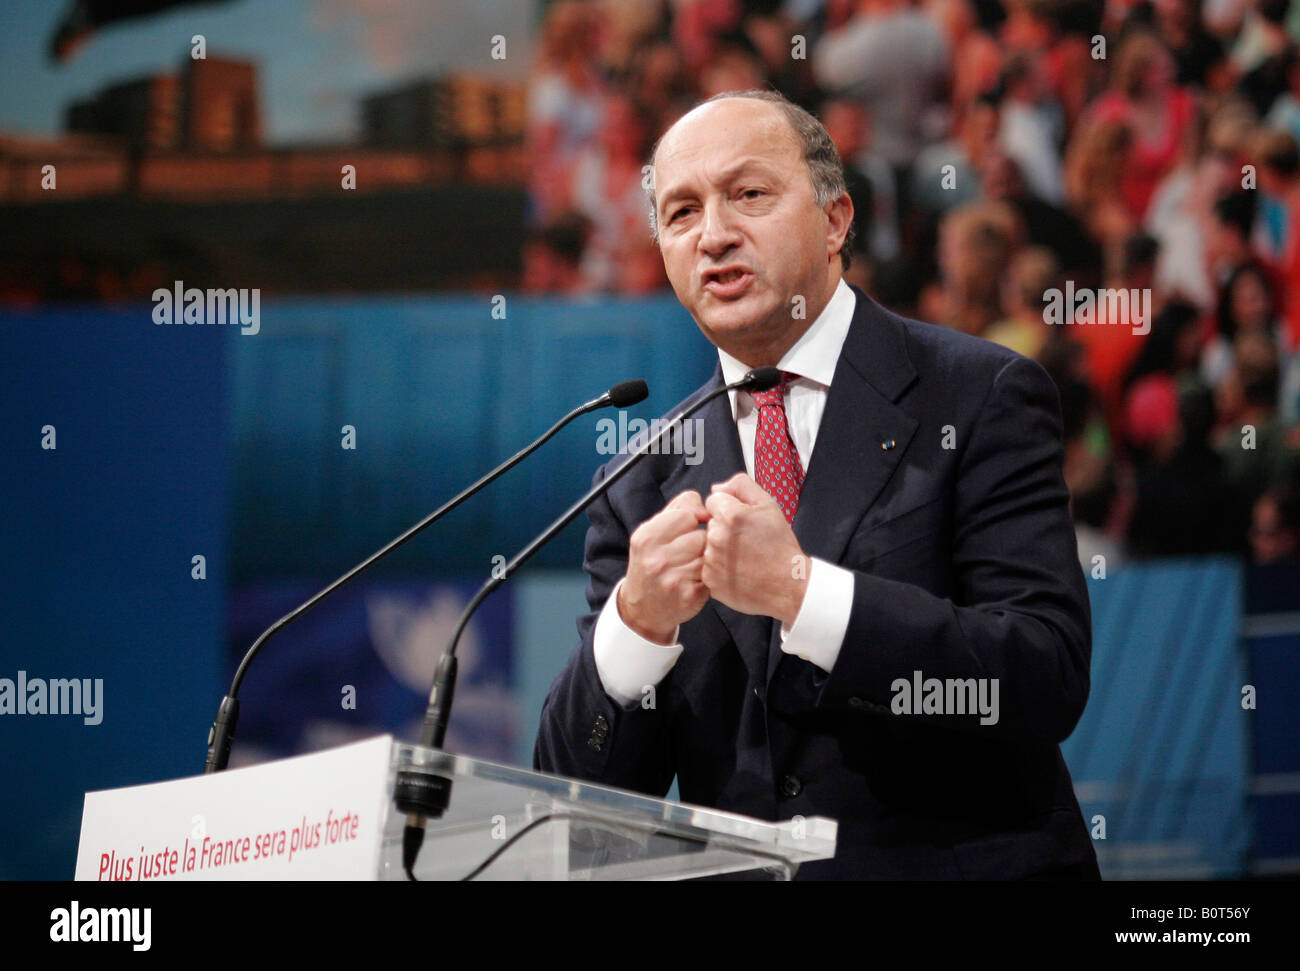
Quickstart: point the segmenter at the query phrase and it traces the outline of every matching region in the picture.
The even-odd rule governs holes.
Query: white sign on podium
[[[120,789],[86,793],[75,880],[268,880],[372,879],[377,870],[387,807],[386,784],[394,742],[386,735],[313,754],[219,773]]]

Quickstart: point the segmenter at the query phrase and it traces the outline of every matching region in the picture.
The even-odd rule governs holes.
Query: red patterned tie
[[[789,434],[784,403],[786,388],[798,376],[784,371],[778,387],[766,391],[750,393],[758,409],[758,418],[754,452],[755,477],[757,484],[778,502],[788,522],[792,524],[797,510],[799,497],[804,480],[804,473],[797,450]]]

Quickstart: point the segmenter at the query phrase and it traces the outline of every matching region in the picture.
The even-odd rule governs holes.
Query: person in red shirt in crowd
[[[1197,102],[1191,90],[1174,84],[1176,65],[1172,56],[1156,34],[1146,29],[1134,29],[1120,42],[1109,89],[1098,97],[1085,114],[1080,126],[1086,131],[1106,122],[1119,122],[1132,130],[1132,143],[1120,179],[1120,197],[1133,219],[1139,221],[1144,217],[1158,183],[1178,163],[1186,129],[1196,118]]]

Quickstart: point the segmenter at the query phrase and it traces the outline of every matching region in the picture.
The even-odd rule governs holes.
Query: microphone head
[[[743,379],[735,385],[736,389],[752,392],[759,392],[768,390],[776,386],[781,380],[781,370],[774,366],[764,366],[753,369],[747,373]]]
[[[648,388],[645,381],[637,379],[619,383],[611,388],[606,395],[611,405],[617,408],[625,408],[642,402],[648,395]]]

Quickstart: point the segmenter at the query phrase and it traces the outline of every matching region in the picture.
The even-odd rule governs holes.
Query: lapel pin
[[[881,443],[882,451],[887,451],[892,449],[895,447],[896,443],[894,439],[887,439]]]

